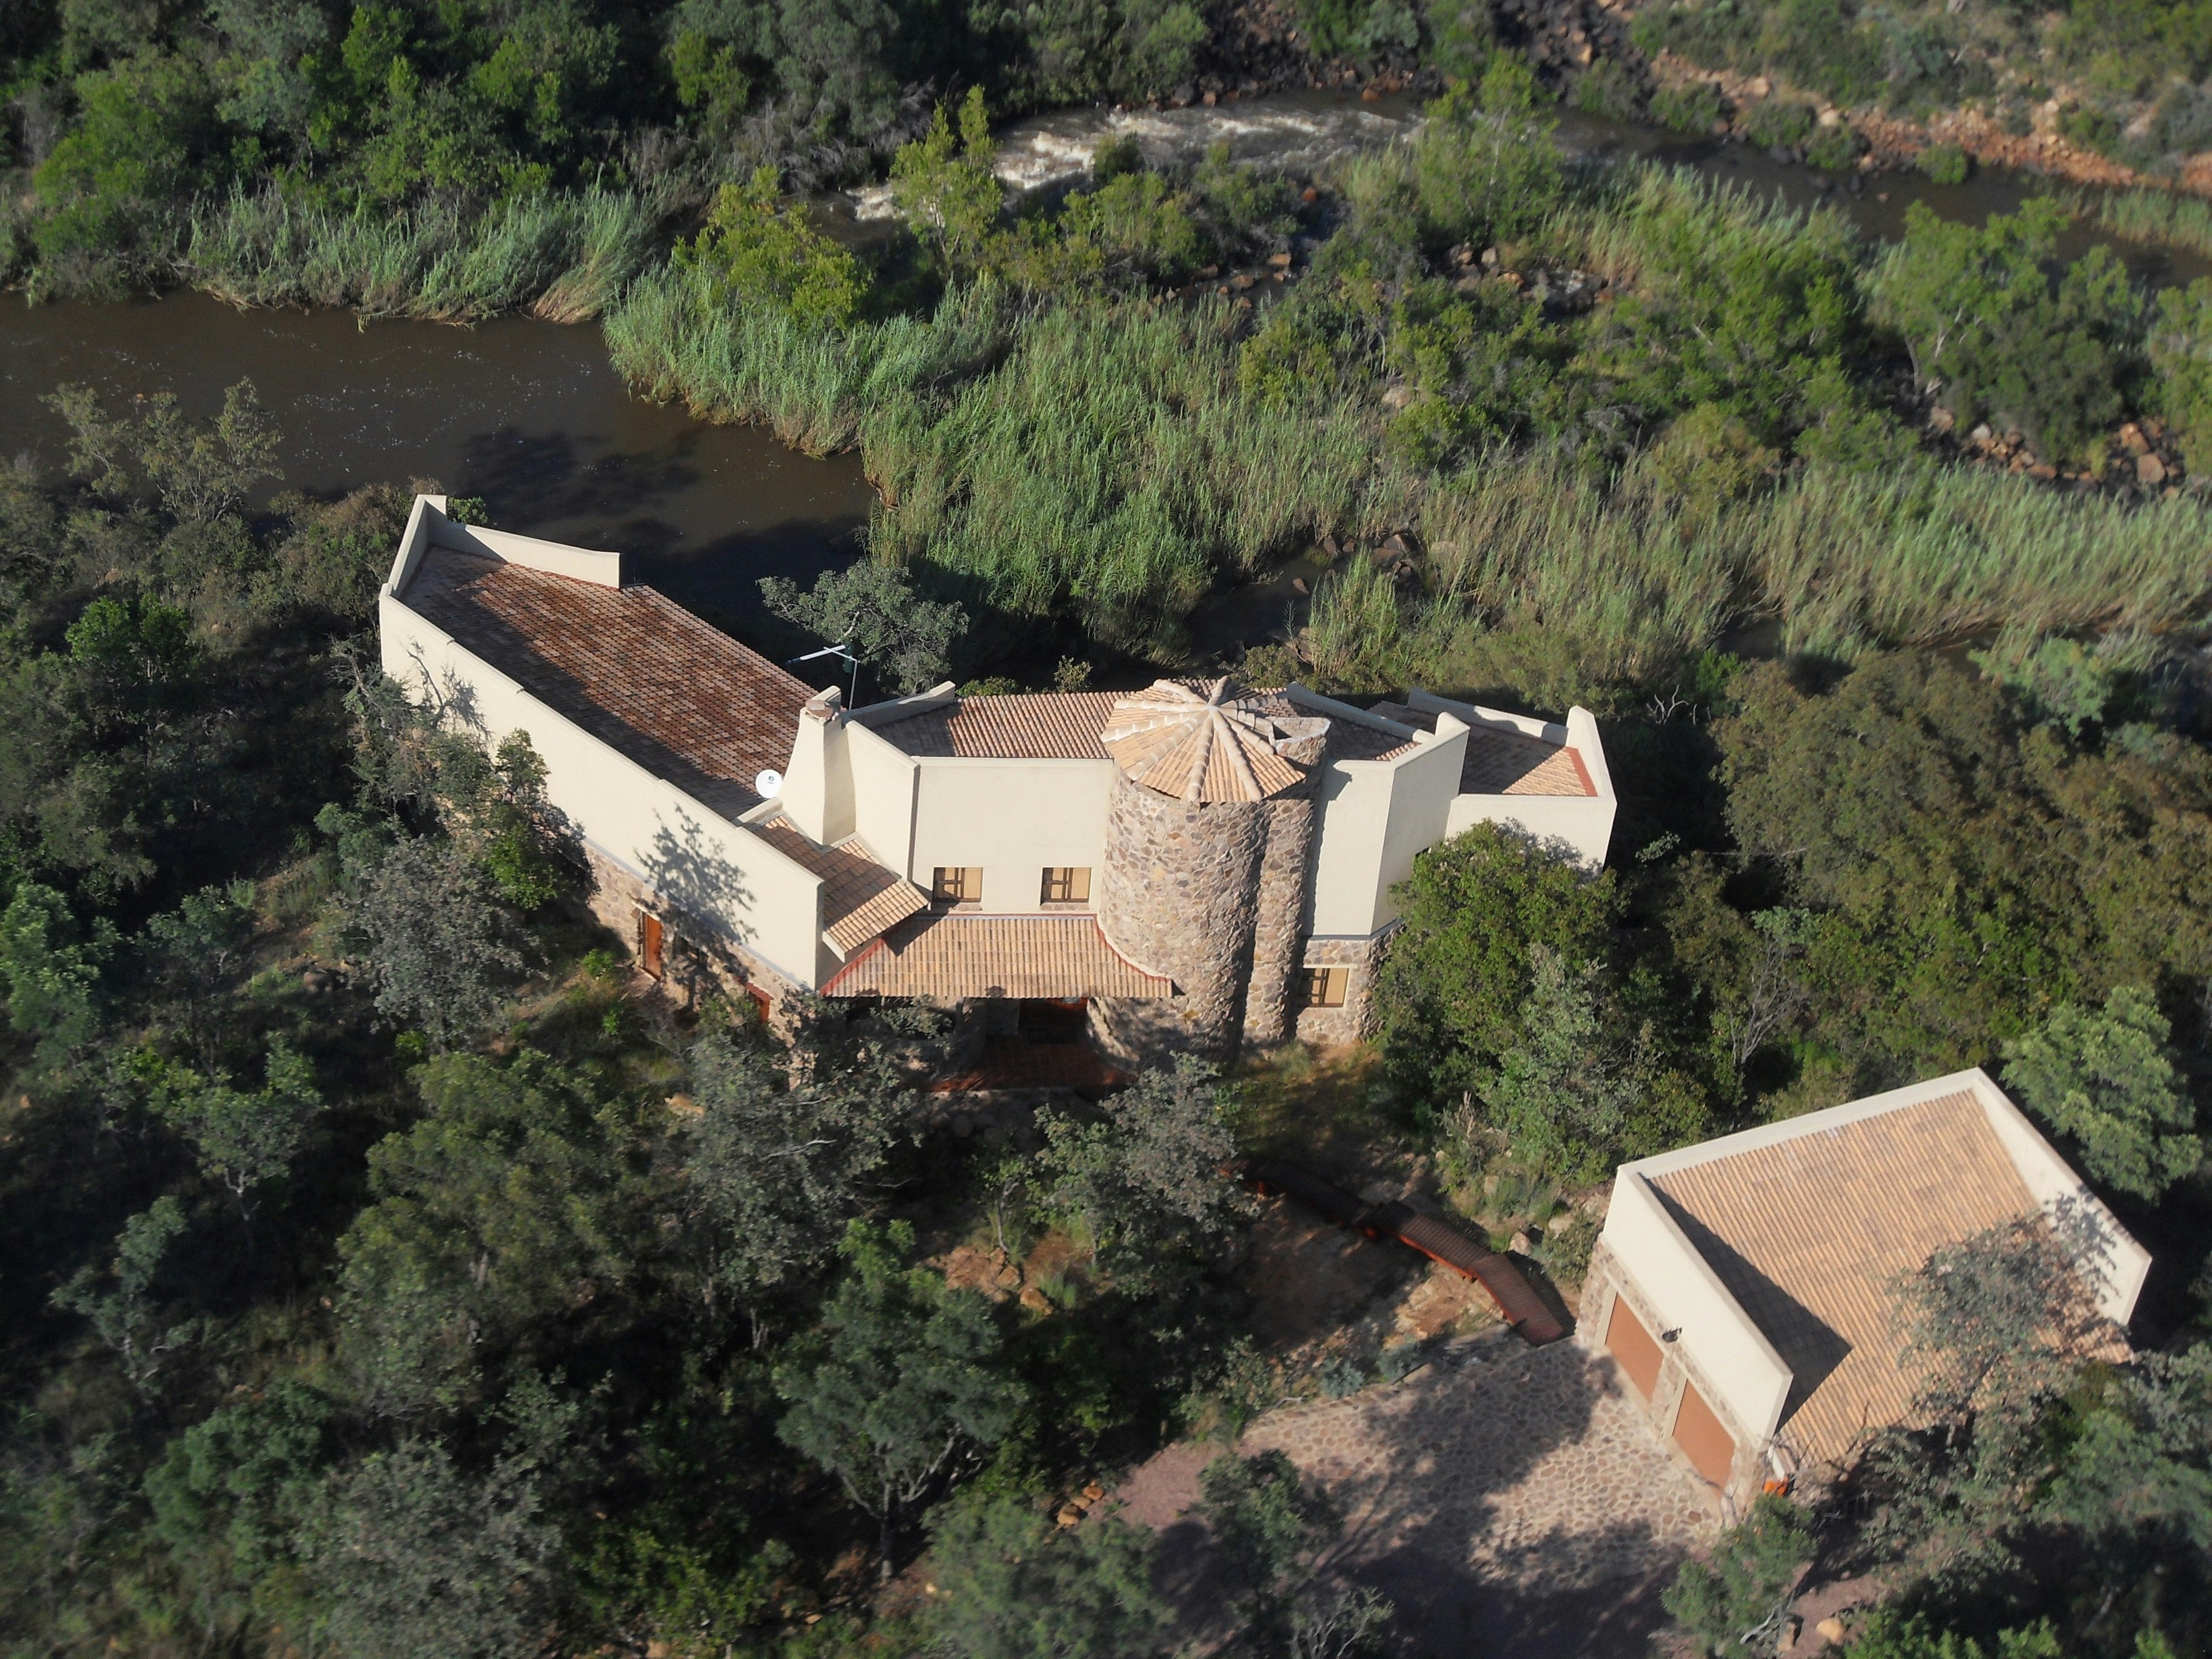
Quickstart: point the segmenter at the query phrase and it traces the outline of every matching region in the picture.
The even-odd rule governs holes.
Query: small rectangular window
[[[1046,903],[1087,902],[1090,897],[1091,869],[1084,866],[1049,866],[1043,869],[1040,902]]]
[[[1340,1007],[1344,1005],[1348,979],[1348,969],[1342,967],[1310,967],[1305,969],[1305,1006],[1315,1007]]]
[[[974,902],[981,900],[983,870],[978,866],[939,866],[934,871],[932,890],[933,900],[939,903]]]

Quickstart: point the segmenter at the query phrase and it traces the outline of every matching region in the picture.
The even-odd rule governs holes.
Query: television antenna
[[[850,669],[851,681],[846,701],[848,709],[854,705],[857,696],[857,675],[860,661],[850,641],[828,647],[787,659],[785,665],[793,665],[829,657],[836,657],[845,662]]]

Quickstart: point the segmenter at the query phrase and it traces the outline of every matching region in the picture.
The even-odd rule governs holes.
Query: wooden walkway
[[[1245,1184],[1263,1195],[1278,1193],[1296,1200],[1330,1220],[1372,1239],[1390,1238],[1482,1285],[1499,1307],[1508,1324],[1534,1347],[1560,1340],[1567,1333],[1565,1325],[1510,1257],[1470,1238],[1443,1222],[1395,1200],[1369,1204],[1299,1165],[1278,1158],[1241,1159],[1234,1171]]]

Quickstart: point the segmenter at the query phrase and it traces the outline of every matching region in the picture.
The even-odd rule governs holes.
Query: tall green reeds
[[[604,325],[613,363],[631,384],[649,398],[683,404],[701,418],[721,422],[766,424],[785,442],[814,455],[854,447],[893,402],[972,373],[1003,349],[1012,319],[1000,295],[986,287],[955,289],[928,319],[901,317],[841,331],[801,322],[768,305],[714,302],[691,274],[667,266],[638,281]]]
[[[605,313],[651,257],[657,215],[639,195],[593,188],[578,194],[549,192],[513,198],[480,211],[436,204],[387,214],[297,207],[273,192],[238,194],[195,213],[178,269],[185,282],[240,306],[331,306],[353,309],[362,316],[467,322],[521,308],[556,321],[576,321]]]
[[[1032,315],[1005,362],[944,397],[903,404],[868,447],[892,506],[878,518],[874,543],[885,557],[926,561],[981,583],[994,604],[1024,614],[1075,613],[1097,638],[1129,647],[1169,641],[1198,599],[1225,577],[1249,572],[1352,516],[1376,446],[1369,416],[1349,407],[1317,416],[1268,409],[1243,393],[1236,373],[1236,313],[1218,302],[1190,308],[1144,304],[1071,303]]]
[[[2199,622],[2212,606],[2212,513],[2189,496],[2140,507],[2093,495],[2061,495],[2014,476],[1930,465],[1883,476],[1809,468],[1757,500],[1695,511],[1664,496],[1641,465],[1613,481],[1594,478],[1556,460],[1497,458],[1431,489],[1419,518],[1429,546],[1428,597],[1409,604],[1364,569],[1339,572],[1317,592],[1304,644],[1318,672],[1352,684],[1445,676],[1470,635],[1490,630],[1543,633],[1575,641],[1591,679],[1636,678],[1755,619],[1778,621],[1785,649],[1846,656],[1872,646],[1930,646],[2014,627],[2037,633],[2091,627],[2158,628]]]
[[[988,286],[952,290],[933,317],[860,324],[844,332],[804,324],[765,306],[711,304],[686,274],[670,269],[641,280],[605,325],[615,363],[635,387],[714,420],[765,422],[786,441],[814,453],[857,446],[884,500],[870,538],[877,557],[933,565],[999,609],[1029,616],[1073,615],[1097,639],[1133,648],[1164,648],[1199,599],[1226,575],[1250,570],[1353,515],[1376,445],[1368,417],[1350,409],[1317,417],[1262,408],[1241,391],[1236,374],[1236,314],[1224,304],[1188,308],[1085,299],[1021,315]]]
[[[2212,258],[2212,204],[2200,198],[2157,191],[2138,190],[2101,195],[2092,210],[2087,198],[2076,198],[2076,210],[2093,218],[2099,227],[2125,240],[2149,245],[2175,246]]]

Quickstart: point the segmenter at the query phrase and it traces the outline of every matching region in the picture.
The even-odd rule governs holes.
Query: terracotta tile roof
[[[831,847],[812,842],[783,817],[752,826],[756,834],[823,879],[823,931],[842,956],[847,957],[897,923],[928,907],[928,896],[916,886],[872,859],[857,836]]]
[[[1571,747],[1500,726],[1476,725],[1469,730],[1459,793],[1594,797],[1595,787],[1579,754]],[[1371,712],[1430,732],[1436,729],[1436,714],[1392,702],[1376,705]]]
[[[914,756],[1035,759],[1107,759],[1099,738],[1121,695],[1106,691],[966,696],[951,704],[875,727],[879,735],[905,752]]]
[[[647,586],[609,588],[470,554],[435,548],[426,554],[402,597],[404,603],[579,726],[725,816],[733,817],[759,803],[751,784],[759,772],[787,764],[799,708],[813,693],[802,682]]]
[[[1905,1419],[1915,1380],[1905,1366],[1887,1286],[1895,1275],[1918,1268],[1937,1248],[2039,1211],[1977,1099],[1965,1091],[1648,1177],[1677,1223],[1795,1374],[1780,1432],[1803,1456],[1819,1461],[1842,1458],[1862,1430]]]
[[[1332,720],[1326,750],[1328,759],[1369,760],[1394,759],[1415,746],[1411,741],[1357,722],[1339,719]],[[1378,709],[1384,718],[1395,718],[1387,710]]]
[[[1112,949],[1092,915],[986,915],[940,911],[905,921],[854,958],[823,988],[823,995],[914,997],[948,1000],[982,997],[1071,999],[1094,996],[1164,999],[1172,993],[1171,981],[1144,972]]]
[[[1165,679],[1115,702],[1111,722],[1099,735],[1103,744],[1129,777],[1170,798],[1200,802],[1256,802],[1298,786],[1307,775],[1304,767],[1319,759],[1330,722],[1300,712],[1279,696],[1247,692],[1225,678],[1194,685]]]

